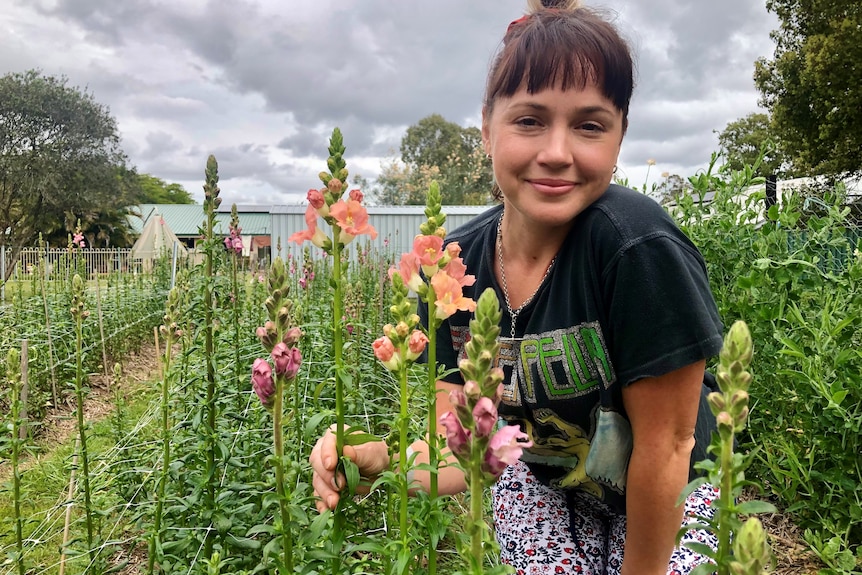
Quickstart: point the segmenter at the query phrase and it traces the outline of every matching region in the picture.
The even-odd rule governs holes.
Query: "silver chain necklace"
[[[518,308],[513,310],[510,301],[508,291],[503,259],[502,234],[501,228],[503,213],[497,221],[496,238],[498,259],[503,293],[506,307],[511,319],[510,335],[511,339],[515,339],[515,327],[517,318],[524,308],[530,304],[548,277],[556,261],[556,254],[552,259],[547,268],[541,280],[536,288],[533,292]]]

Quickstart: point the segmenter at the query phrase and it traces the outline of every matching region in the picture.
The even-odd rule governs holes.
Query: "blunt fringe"
[[[563,89],[582,89],[592,82],[622,112],[625,132],[630,101],[634,86],[634,74],[632,57],[628,46],[614,26],[590,9],[579,7],[573,10],[543,9],[512,25],[508,31],[490,69],[485,93],[484,106],[490,112],[497,98],[513,96],[522,86],[531,94],[559,84]]]

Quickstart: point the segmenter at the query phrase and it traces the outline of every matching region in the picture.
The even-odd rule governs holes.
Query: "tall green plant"
[[[345,247],[359,235],[369,235],[373,240],[377,235],[376,229],[368,223],[368,212],[362,204],[364,194],[358,189],[350,190],[348,199],[342,199],[349,173],[343,156],[346,149],[340,129],[335,128],[329,142],[328,172],[321,172],[319,176],[325,187],[308,191],[309,205],[304,216],[309,229],[292,234],[288,241],[299,243],[310,241],[332,257],[332,270],[330,281],[332,300],[331,328],[336,412],[336,445],[341,467],[349,468],[348,476],[356,476],[355,465],[342,454],[346,439],[345,412],[345,386],[350,376],[343,359],[344,330],[343,269]],[[340,572],[342,561],[341,547],[345,537],[345,522],[343,503],[350,498],[341,498],[335,511],[334,526],[332,540],[332,574]],[[317,218],[321,216],[329,226],[329,235],[317,227]]]
[[[82,488],[84,499],[84,505],[89,563],[84,572],[98,572],[97,563],[98,554],[94,531],[94,512],[91,500],[90,473],[86,423],[84,414],[85,400],[87,394],[83,368],[83,321],[91,314],[86,308],[85,292],[86,287],[80,275],[74,274],[72,281],[72,299],[70,311],[75,324],[76,344],[75,352],[76,362],[76,369],[74,381],[74,390],[76,398],[77,431],[80,443],[80,451]]]
[[[21,507],[21,480],[19,466],[19,457],[23,441],[19,437],[21,401],[20,403],[21,383],[20,358],[16,349],[12,348],[7,352],[6,367],[6,377],[11,389],[11,435],[10,439],[11,447],[12,487],[13,508],[15,529],[15,551],[10,554],[10,560],[17,566],[18,575],[25,575],[26,571],[24,556]]]
[[[716,461],[706,460],[697,464],[698,468],[706,471],[707,475],[694,481],[684,491],[679,503],[698,486],[708,482],[719,487],[719,497],[712,502],[713,516],[699,518],[700,522],[684,527],[680,532],[680,536],[690,529],[703,528],[715,532],[718,542],[716,551],[705,544],[693,542],[684,544],[693,550],[711,558],[714,562],[698,566],[691,575],[708,575],[716,570],[718,575],[759,575],[771,567],[772,555],[762,523],[755,517],[749,517],[744,523],[739,516],[776,511],[771,504],[754,500],[736,503],[746,482],[745,473],[753,458],[753,454],[744,455],[734,450],[735,436],[745,429],[749,414],[749,389],[752,379],[751,373],[747,371],[753,356],[753,343],[746,322],[736,321],[726,335],[721,353],[717,375],[720,391],[710,393],[708,400],[712,412],[716,419],[718,432],[714,434],[708,451],[716,456]]]
[[[278,255],[274,260],[269,273],[269,283],[270,295],[265,302],[268,318],[264,326],[258,327],[256,333],[265,350],[269,353],[275,368],[274,379],[272,366],[268,360],[259,357],[253,364],[252,381],[253,388],[263,404],[273,414],[273,444],[274,452],[273,463],[276,479],[276,492],[280,514],[281,553],[276,562],[280,574],[294,573],[294,534],[290,511],[291,496],[296,478],[294,472],[292,477],[287,477],[286,468],[294,469],[285,462],[284,431],[285,396],[289,397],[301,364],[301,352],[298,346],[302,331],[294,325],[293,302],[288,298],[289,292],[288,278],[283,261]],[[298,402],[287,406],[291,417],[295,417],[298,411]]]
[[[206,485],[203,518],[211,523],[216,506],[216,488],[217,478],[216,455],[217,447],[216,432],[216,424],[218,405],[216,399],[216,369],[217,357],[215,347],[214,324],[214,300],[213,296],[215,280],[214,272],[217,244],[214,237],[214,226],[217,210],[222,201],[219,196],[220,190],[218,186],[218,165],[214,156],[210,155],[206,164],[204,190],[205,196],[203,208],[205,213],[204,230],[204,284],[203,289],[204,323],[206,379],[206,394],[204,407],[206,418],[204,430],[205,440],[206,466],[204,476]],[[206,533],[204,551],[207,558],[213,554],[214,532],[209,528]]]
[[[156,560],[163,555],[162,543],[163,537],[162,523],[166,489],[171,463],[171,451],[170,396],[174,375],[172,368],[172,356],[174,344],[183,333],[178,324],[180,313],[180,290],[176,287],[169,292],[163,324],[159,328],[165,347],[163,354],[161,358],[161,423],[162,463],[158,482],[153,520],[153,529],[150,540],[148,559],[148,574],[153,575]]]

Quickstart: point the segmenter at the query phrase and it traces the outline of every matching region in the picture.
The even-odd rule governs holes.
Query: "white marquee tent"
[[[175,245],[179,256],[187,255],[187,250],[167,224],[162,216],[155,211],[148,218],[140,234],[131,251],[131,260],[136,261],[141,261],[145,271],[151,270],[154,260],[164,255],[172,255]]]

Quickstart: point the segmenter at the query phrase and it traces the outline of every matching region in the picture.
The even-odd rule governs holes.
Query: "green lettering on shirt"
[[[597,367],[601,366],[602,370],[599,374],[604,375],[603,380],[609,383],[612,379],[610,363],[597,330],[593,327],[581,327],[580,333],[584,341],[587,353]]]
[[[539,353],[539,344],[537,340],[525,339],[521,341],[520,351],[522,367],[522,371],[524,378],[524,395],[527,400],[535,401],[536,396],[533,384],[530,366],[534,359],[538,357]]]
[[[569,367],[569,371],[577,389],[580,391],[585,391],[597,385],[599,380],[588,376],[594,372],[587,365],[577,337],[577,333],[567,333],[564,338],[564,342],[566,346],[566,354]],[[575,366],[573,360],[576,359],[579,367]]]

